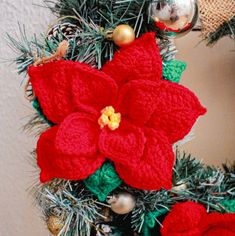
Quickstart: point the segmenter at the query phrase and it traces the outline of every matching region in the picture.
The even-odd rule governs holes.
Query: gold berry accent
[[[112,35],[112,39],[116,45],[120,46],[121,47],[129,44],[135,40],[135,33],[132,27],[128,26],[130,25],[120,24],[122,25],[118,25],[114,30]]]

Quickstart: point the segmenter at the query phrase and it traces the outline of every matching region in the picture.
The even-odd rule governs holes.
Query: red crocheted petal
[[[190,131],[199,116],[205,114],[206,110],[200,103],[198,99],[195,94],[188,89],[178,84],[166,81],[160,81],[159,84],[158,96],[156,109],[147,125],[157,130],[161,130],[165,132],[170,142],[173,143],[184,138]]]
[[[34,92],[39,101],[39,102],[44,114],[47,118],[49,120],[57,124],[63,121],[65,117],[74,111],[71,93],[71,83],[73,79],[76,75],[75,70],[76,72],[77,63],[70,61],[61,60],[54,62],[48,63],[41,66],[34,67],[34,66],[29,67],[28,73],[33,87]]]
[[[129,185],[135,188],[146,190],[158,190],[162,188],[166,189],[170,189],[172,185],[172,172],[174,161],[174,156],[172,148],[164,134],[163,134],[152,129],[145,128],[145,136],[147,140],[145,147],[144,152],[140,159],[138,163],[132,163],[128,165],[124,165],[123,163],[116,163],[116,169],[120,177]]]
[[[206,211],[204,207],[202,205],[192,202],[185,202],[183,203],[178,203],[174,205],[169,214],[168,214],[163,222],[163,226],[161,230],[161,232],[162,236],[202,236],[201,230],[199,229],[201,221],[206,215]]]
[[[100,133],[100,128],[96,119],[95,118],[84,113],[73,113],[67,117],[59,127],[55,140],[55,146],[58,152],[69,155],[88,156],[92,156],[97,153],[98,147],[98,137]]]
[[[138,126],[142,126],[146,125],[151,128],[165,132],[170,142],[173,143],[183,138],[188,133],[199,116],[204,114],[206,110],[200,103],[197,97],[191,91],[184,87],[175,83],[161,80],[156,82],[139,80],[137,81],[132,81],[123,86],[120,93],[117,106],[123,117],[127,118],[132,123]]]
[[[235,232],[234,231],[230,231],[229,229],[217,227],[214,227],[214,228],[203,234],[202,236],[235,236]]]
[[[207,215],[202,222],[201,227],[203,231],[203,236],[234,236],[235,234],[235,213],[231,213],[230,215],[229,213],[225,214],[215,213],[211,213]]]
[[[105,159],[103,156],[97,153],[91,157],[72,155],[59,154],[55,148],[54,141],[58,130],[58,126],[54,126],[45,132],[41,135],[37,144],[37,163],[41,170],[40,177],[40,181],[43,183],[51,180],[54,178],[60,178],[70,180],[79,180],[87,178],[88,176],[92,174],[101,166]]]
[[[96,115],[100,115],[100,111],[106,106],[113,106],[115,101],[117,97],[117,86],[114,80],[104,73],[85,64],[81,64],[79,69],[79,73],[77,77],[74,77],[72,85],[72,90],[73,96],[75,103],[77,109],[83,111],[96,114]]]
[[[48,181],[52,179],[54,175],[53,170],[52,163],[53,156],[55,156],[54,145],[54,139],[56,135],[58,128],[58,126],[55,126],[51,128],[42,133],[37,143],[36,154],[37,152],[37,163],[39,167],[41,170],[40,177],[40,181],[43,183]]]
[[[99,146],[101,153],[113,161],[118,162],[129,165],[131,163],[135,163],[139,160],[143,153],[144,147],[146,140],[142,129],[135,126],[125,120],[122,119],[119,128],[113,131],[108,128],[103,128],[101,132],[99,142]]]
[[[121,112],[122,116],[126,118],[134,124],[138,126],[144,126],[145,124],[150,118],[153,113],[157,107],[157,101],[158,97],[159,89],[158,83],[151,81],[140,80],[136,81],[132,81],[124,85],[120,91],[118,100],[117,105],[118,111]]]
[[[146,33],[138,39],[131,44],[127,46],[120,49],[114,56],[113,60],[105,64],[102,70],[109,75],[116,81],[119,86],[121,86],[128,81],[133,80],[141,79],[148,80],[158,80],[162,78],[162,62],[160,54],[159,49],[156,43],[155,34],[153,33]]]

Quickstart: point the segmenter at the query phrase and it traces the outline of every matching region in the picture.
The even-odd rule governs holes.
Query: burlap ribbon
[[[202,25],[202,35],[207,38],[209,34],[214,32],[225,22],[227,22],[232,19],[235,15],[235,0],[198,0],[199,4],[200,12],[200,17]]]

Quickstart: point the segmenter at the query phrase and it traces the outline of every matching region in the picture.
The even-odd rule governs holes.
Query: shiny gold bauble
[[[114,30],[112,34],[112,39],[116,45],[120,46],[121,47],[129,44],[135,40],[135,33],[132,27],[128,26],[130,25],[120,24],[122,25],[118,25]]]
[[[58,235],[62,228],[63,228],[64,224],[63,220],[60,218],[56,216],[52,216],[54,215],[50,216],[49,217],[47,221],[47,226],[50,232],[54,235]]]
[[[121,193],[120,193],[111,197],[108,197],[107,201],[111,206],[111,210],[116,213],[122,215],[122,214],[126,214],[132,211],[134,208],[136,204],[136,200],[135,200],[134,196],[129,193],[125,192]]]

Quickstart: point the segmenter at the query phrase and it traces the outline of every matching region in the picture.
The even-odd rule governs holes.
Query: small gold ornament
[[[123,215],[121,214],[126,214],[132,211],[134,208],[136,204],[136,200],[135,200],[134,196],[129,193],[125,192],[124,192],[110,197],[108,197],[107,201],[111,206],[112,211],[118,214]]]
[[[121,47],[129,44],[135,40],[135,33],[132,27],[128,26],[130,25],[120,24],[122,25],[118,25],[114,30],[112,34],[112,39],[116,45],[120,46]]]
[[[51,217],[50,215],[47,221],[47,226],[50,232],[54,235],[58,235],[61,230],[64,226],[64,223],[62,219],[56,216],[51,215]]]

